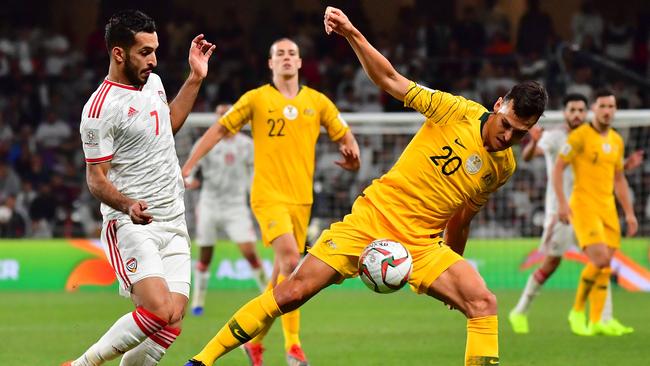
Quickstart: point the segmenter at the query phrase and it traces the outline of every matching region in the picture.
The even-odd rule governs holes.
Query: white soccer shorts
[[[113,220],[105,221],[102,228],[101,239],[106,256],[114,269],[120,285],[120,294],[130,298],[132,285],[147,277],[160,277],[166,280],[170,292],[179,293],[189,298],[189,294],[191,271],[190,242],[184,217],[167,222],[159,222],[155,221],[146,225],[137,225],[128,220]]]
[[[197,232],[196,241],[198,246],[203,247],[214,246],[218,238],[219,231],[223,231],[227,234],[228,239],[236,243],[256,242],[257,238],[253,224],[250,210],[246,204],[240,204],[227,207],[220,205],[211,204],[210,202],[205,201],[198,204],[197,211]]]

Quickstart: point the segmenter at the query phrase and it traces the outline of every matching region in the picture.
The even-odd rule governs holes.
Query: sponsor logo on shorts
[[[137,260],[134,258],[132,257],[127,260],[125,265],[127,270],[132,273],[135,273],[137,269]]]
[[[268,229],[271,229],[275,227],[276,225],[277,227],[277,222],[275,220],[271,220],[268,224]]]
[[[331,239],[328,239],[323,243],[332,249],[338,249],[338,248],[335,242]]]

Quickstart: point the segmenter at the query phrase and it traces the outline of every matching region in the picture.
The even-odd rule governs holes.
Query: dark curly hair
[[[144,13],[138,10],[129,9],[120,11],[111,16],[105,28],[105,41],[108,52],[114,47],[121,47],[127,50],[135,43],[135,34],[139,32],[153,33],[157,30],[154,20]]]
[[[504,104],[512,100],[513,102],[513,109],[516,115],[521,118],[541,117],[544,112],[548,99],[547,93],[544,87],[539,83],[535,81],[529,80],[520,83],[512,87],[504,97]]]

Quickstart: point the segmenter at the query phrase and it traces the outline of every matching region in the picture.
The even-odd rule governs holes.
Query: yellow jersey
[[[571,205],[594,207],[594,209],[615,206],[614,194],[614,177],[616,172],[623,170],[624,148],[623,138],[615,131],[610,128],[605,136],[594,129],[591,124],[584,124],[570,133],[565,144],[560,151],[559,157],[572,166],[574,177],[573,189],[570,200]]]
[[[457,209],[466,203],[477,211],[487,201],[489,194],[495,191],[511,177],[516,167],[514,155],[511,148],[497,152],[488,152],[483,145],[481,130],[489,115],[488,111],[478,103],[440,91],[435,91],[411,82],[403,104],[422,113],[427,119],[405,149],[391,170],[371,184],[364,192],[365,197],[399,230],[413,240],[412,244],[425,244],[442,231]]]
[[[303,85],[297,95],[292,99],[286,97],[270,84],[246,92],[218,122],[224,126],[232,133],[239,131],[245,124],[250,122],[254,147],[254,173],[251,191],[251,203],[270,203],[311,204],[313,200],[312,192],[315,163],[315,149],[321,126],[325,128],[331,140],[337,141],[350,129],[332,102],[324,94]]]

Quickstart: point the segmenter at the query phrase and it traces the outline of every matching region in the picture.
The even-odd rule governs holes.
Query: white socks
[[[154,366],[158,364],[168,348],[175,340],[180,333],[179,329],[165,327],[157,333],[146,339],[136,347],[127,352],[122,358],[119,366]]]
[[[209,268],[210,267],[206,267],[199,262],[197,262],[194,271],[192,299],[191,308],[204,307],[207,290],[210,275]]]
[[[102,364],[106,361],[114,359],[127,352],[131,349],[137,346],[149,336],[153,335],[162,329],[167,324],[153,314],[140,307],[131,313],[126,314],[116,321],[110,329],[78,359],[72,362],[72,366],[97,366]]]

